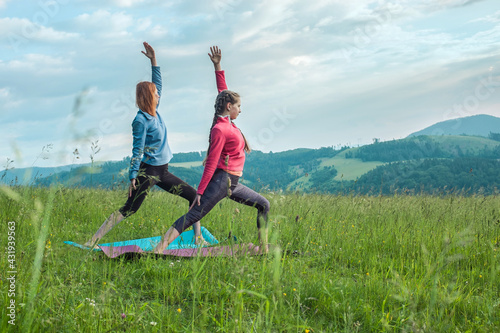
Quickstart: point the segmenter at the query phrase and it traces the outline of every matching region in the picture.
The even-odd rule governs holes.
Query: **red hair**
[[[156,86],[153,82],[144,81],[137,84],[136,89],[136,103],[138,108],[143,111],[153,116],[156,116],[156,111],[157,101],[155,93],[156,89]]]

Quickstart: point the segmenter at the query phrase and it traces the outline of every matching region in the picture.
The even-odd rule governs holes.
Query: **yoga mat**
[[[171,249],[167,248],[163,253],[164,255],[182,257],[209,256],[213,257],[243,255],[258,255],[259,247],[251,243],[239,244],[211,247],[193,248]],[[154,254],[150,251],[145,251],[137,245],[111,246],[103,246],[99,245],[105,255],[111,258],[115,258],[127,253],[146,254]]]
[[[161,239],[160,235],[155,237],[150,237],[146,238],[109,243],[98,244],[99,249],[93,249],[93,251],[102,251],[101,247],[114,247],[135,246],[145,252],[153,250]],[[178,249],[188,249],[199,248],[195,243],[195,239],[194,230],[185,231],[170,244],[167,249],[171,250]],[[217,239],[204,227],[201,227],[201,233],[208,244],[214,245],[219,243]],[[86,250],[90,250],[90,248],[86,246],[70,241],[64,241],[64,243],[70,245]]]

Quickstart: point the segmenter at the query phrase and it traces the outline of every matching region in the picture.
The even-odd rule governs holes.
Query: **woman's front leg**
[[[170,244],[176,238],[186,229],[203,218],[216,204],[226,196],[227,192],[227,182],[223,182],[224,174],[219,173],[213,177],[200,199],[199,204],[196,199],[188,213],[177,219],[162,239],[162,240],[154,250],[155,253],[162,253]]]

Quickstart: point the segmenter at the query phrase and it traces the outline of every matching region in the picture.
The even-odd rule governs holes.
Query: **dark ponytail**
[[[206,160],[209,154],[211,146],[211,134],[213,128],[216,124],[219,116],[223,114],[226,108],[228,103],[235,104],[241,96],[237,93],[229,90],[222,90],[218,95],[215,101],[214,107],[215,111],[212,124],[210,129],[209,140],[209,144],[206,156],[203,165],[205,165]],[[248,152],[252,151],[244,135],[240,129],[240,133],[242,134],[245,144],[244,151]]]

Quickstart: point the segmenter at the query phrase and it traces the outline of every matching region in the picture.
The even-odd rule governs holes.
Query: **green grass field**
[[[500,330],[500,198],[496,196],[453,197],[411,196],[385,197],[263,194],[271,201],[270,241],[277,249],[265,257],[195,258],[188,259],[144,257],[136,259],[109,259],[100,254],[81,250],[63,244],[64,239],[84,243],[109,214],[124,203],[127,193],[116,191],[70,189],[4,188],[0,189],[1,242],[7,246],[10,221],[15,222],[15,297],[8,296],[10,262],[5,254],[0,258],[2,289],[2,331],[17,332],[327,332],[496,332]],[[183,199],[156,190],[150,194],[139,211],[111,231],[102,241],[107,242],[161,235],[188,207]],[[230,230],[242,242],[256,242],[256,210],[224,199],[202,222],[223,244]],[[7,307],[15,299],[15,326],[8,324]]]
[[[376,161],[372,161],[364,162],[360,159],[353,158],[347,159],[345,157],[345,151],[340,153],[336,156],[329,159],[325,159],[321,162],[320,167],[334,166],[337,171],[337,176],[333,179],[337,181],[346,180],[355,180],[360,177],[364,174],[380,165],[386,164],[387,163]]]
[[[452,151],[459,147],[462,151],[467,152],[476,153],[480,150],[486,148],[490,149],[494,148],[500,144],[499,142],[487,138],[476,136],[453,136],[430,136],[431,139],[436,142],[439,143],[443,150],[448,151]]]
[[[378,166],[386,164],[385,162],[373,161],[364,162],[360,159],[352,158],[347,159],[345,156],[346,152],[358,149],[356,148],[352,148],[347,150],[346,150],[331,158],[322,158],[319,168],[325,167],[334,166],[337,171],[337,175],[334,179],[335,181],[350,180],[356,180],[364,174]],[[291,183],[288,187],[290,189],[309,189],[311,186],[310,179],[310,175],[300,177]]]

